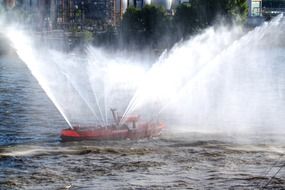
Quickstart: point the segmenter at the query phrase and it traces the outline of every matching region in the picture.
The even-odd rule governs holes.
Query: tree
[[[200,28],[204,28],[204,26],[206,23],[206,17],[200,16],[201,14],[202,8],[200,11],[200,5],[198,4],[193,3],[189,4],[182,4],[177,7],[175,13],[173,20],[174,24],[173,24],[175,27],[179,36],[181,37],[185,37],[188,35],[198,31]]]
[[[147,42],[153,46],[157,46],[161,38],[166,34],[168,30],[169,20],[164,9],[162,7],[158,7],[147,5],[141,10],[142,20],[143,27],[144,31],[143,33]]]
[[[229,15],[230,13],[231,17],[240,19],[240,20],[244,22],[246,20],[248,13],[248,4],[247,0],[230,0],[226,2],[229,4],[227,4]]]
[[[217,18],[221,17],[225,19],[226,21],[231,22],[237,18],[242,21],[246,20],[248,8],[247,4],[247,0],[193,0],[189,3],[185,4],[181,4],[176,8],[175,15],[173,20],[174,22],[173,24],[178,32],[178,37],[185,37],[191,35],[208,26],[213,25]]]
[[[121,31],[123,42],[127,45],[134,42],[135,41],[137,41],[136,36],[137,35],[143,31],[143,27],[141,21],[141,14],[139,10],[133,7],[129,7],[131,8],[128,8],[123,16],[122,22],[121,25]]]
[[[193,3],[202,5],[206,10],[204,13],[207,18],[209,22],[207,23],[212,24],[217,18],[217,16],[221,16],[229,21],[236,20],[237,18],[241,18],[244,20],[246,17],[248,13],[248,5],[247,0],[193,0]]]
[[[123,40],[126,44],[134,43],[142,47],[150,46],[154,47],[158,46],[161,38],[166,34],[168,30],[169,20],[164,9],[160,7],[150,6],[152,5],[147,5],[140,10],[132,7],[127,9],[125,14],[123,15],[123,19],[121,25],[121,29]]]
[[[137,9],[133,7],[127,9],[123,17],[120,28],[122,40],[125,45],[134,45],[138,47],[166,48],[182,38],[192,35],[209,26],[213,25],[221,17],[230,22],[236,18],[240,20],[245,20],[247,13],[247,0],[191,0],[190,3],[180,5],[176,7],[175,14],[173,17],[167,15],[165,10],[161,7],[156,7],[151,5],[147,5],[141,9]],[[164,42],[168,40],[168,43]]]

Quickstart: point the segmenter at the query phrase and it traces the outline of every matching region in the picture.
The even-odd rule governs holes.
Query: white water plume
[[[86,54],[70,53],[65,53],[50,49],[43,44],[39,44],[32,38],[22,31],[18,31],[15,27],[10,27],[7,31],[7,35],[20,58],[24,61],[48,96],[58,109],[70,126],[77,124],[104,125],[108,123],[111,118],[109,114],[111,108],[116,108],[118,111],[123,112],[136,88],[145,71],[145,67],[137,65],[131,58],[127,59],[118,55],[116,59],[109,58],[111,55],[99,49],[90,47],[86,50]]]
[[[285,40],[283,36],[283,32],[285,28],[284,18],[280,15],[271,22],[263,25],[250,32],[244,32],[239,28],[234,27],[229,29],[221,27],[217,29],[211,28],[207,29],[204,33],[193,38],[174,47],[171,51],[152,67],[148,73],[149,77],[137,91],[128,108],[128,112],[146,109],[147,106],[158,102],[161,106],[159,113],[163,116],[172,119],[176,127],[178,123],[183,124],[188,128],[197,129],[231,131],[247,131],[258,126],[268,130],[275,129],[282,129],[285,123],[283,117],[285,105],[284,104],[284,88],[285,90],[284,77],[285,66],[283,63],[285,59]]]
[[[89,46],[85,54],[57,52],[46,47],[39,48],[33,40],[15,29],[10,30],[8,34],[19,56],[27,65],[42,87],[66,120],[72,125],[76,123],[85,124],[89,123],[104,124],[108,123],[111,116],[109,112],[110,108],[117,108],[119,112],[127,116],[131,114],[140,114],[143,118],[152,119],[156,116],[171,126],[183,125],[192,130],[207,130],[242,131],[259,127],[269,129],[281,129],[285,123],[283,116],[285,110],[284,97],[284,80],[285,40],[283,36],[285,25],[283,16],[279,16],[271,22],[248,32],[239,26],[231,27],[220,26],[208,28],[202,33],[186,41],[179,43],[169,51],[162,54],[158,61],[150,67],[142,60],[119,52],[113,54],[104,50]]]

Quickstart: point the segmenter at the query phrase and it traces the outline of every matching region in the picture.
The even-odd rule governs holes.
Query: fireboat
[[[112,114],[113,118],[113,122],[107,125],[91,125],[89,126],[75,125],[71,127],[73,128],[63,129],[60,136],[63,142],[70,141],[93,140],[110,140],[131,139],[138,139],[155,137],[160,136],[162,131],[165,127],[165,125],[159,121],[153,122],[142,122],[139,116],[129,116],[122,120],[118,115],[115,109],[111,109]]]

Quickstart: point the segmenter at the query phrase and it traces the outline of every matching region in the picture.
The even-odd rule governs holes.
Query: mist
[[[69,125],[80,124],[105,124],[110,122],[111,116],[110,108],[116,108],[123,117],[134,114],[139,115],[146,120],[158,119],[165,123],[171,131],[182,130],[216,132],[277,132],[283,129],[285,119],[282,117],[284,111],[284,38],[282,34],[284,27],[284,19],[281,15],[249,32],[239,25],[228,26],[220,24],[206,29],[187,40],[181,41],[169,50],[166,50],[156,59],[146,53],[130,51],[111,51],[107,49],[91,46],[86,46],[83,53],[78,51],[66,52],[57,50],[44,43],[31,32],[23,30],[21,26],[3,24],[3,32],[11,42],[19,57],[28,68]]]

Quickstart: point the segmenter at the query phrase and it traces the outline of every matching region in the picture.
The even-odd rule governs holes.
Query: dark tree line
[[[126,13],[123,15],[123,19],[121,25],[121,36],[124,44],[131,45],[138,44],[142,47],[149,46],[155,47],[159,44],[162,37],[169,30],[170,18],[166,16],[166,11],[162,8],[148,5],[140,10],[132,7],[127,9]]]
[[[132,7],[128,8],[123,16],[123,17],[116,41],[123,46],[130,48],[147,48],[162,49],[170,47],[179,40],[186,38],[196,33],[222,19],[228,23],[230,23],[234,20],[245,21],[248,11],[247,0],[192,0],[188,3],[181,4],[175,8],[174,15],[171,15],[165,11],[162,7],[156,7],[151,5],[147,5],[143,8],[139,9]]]

